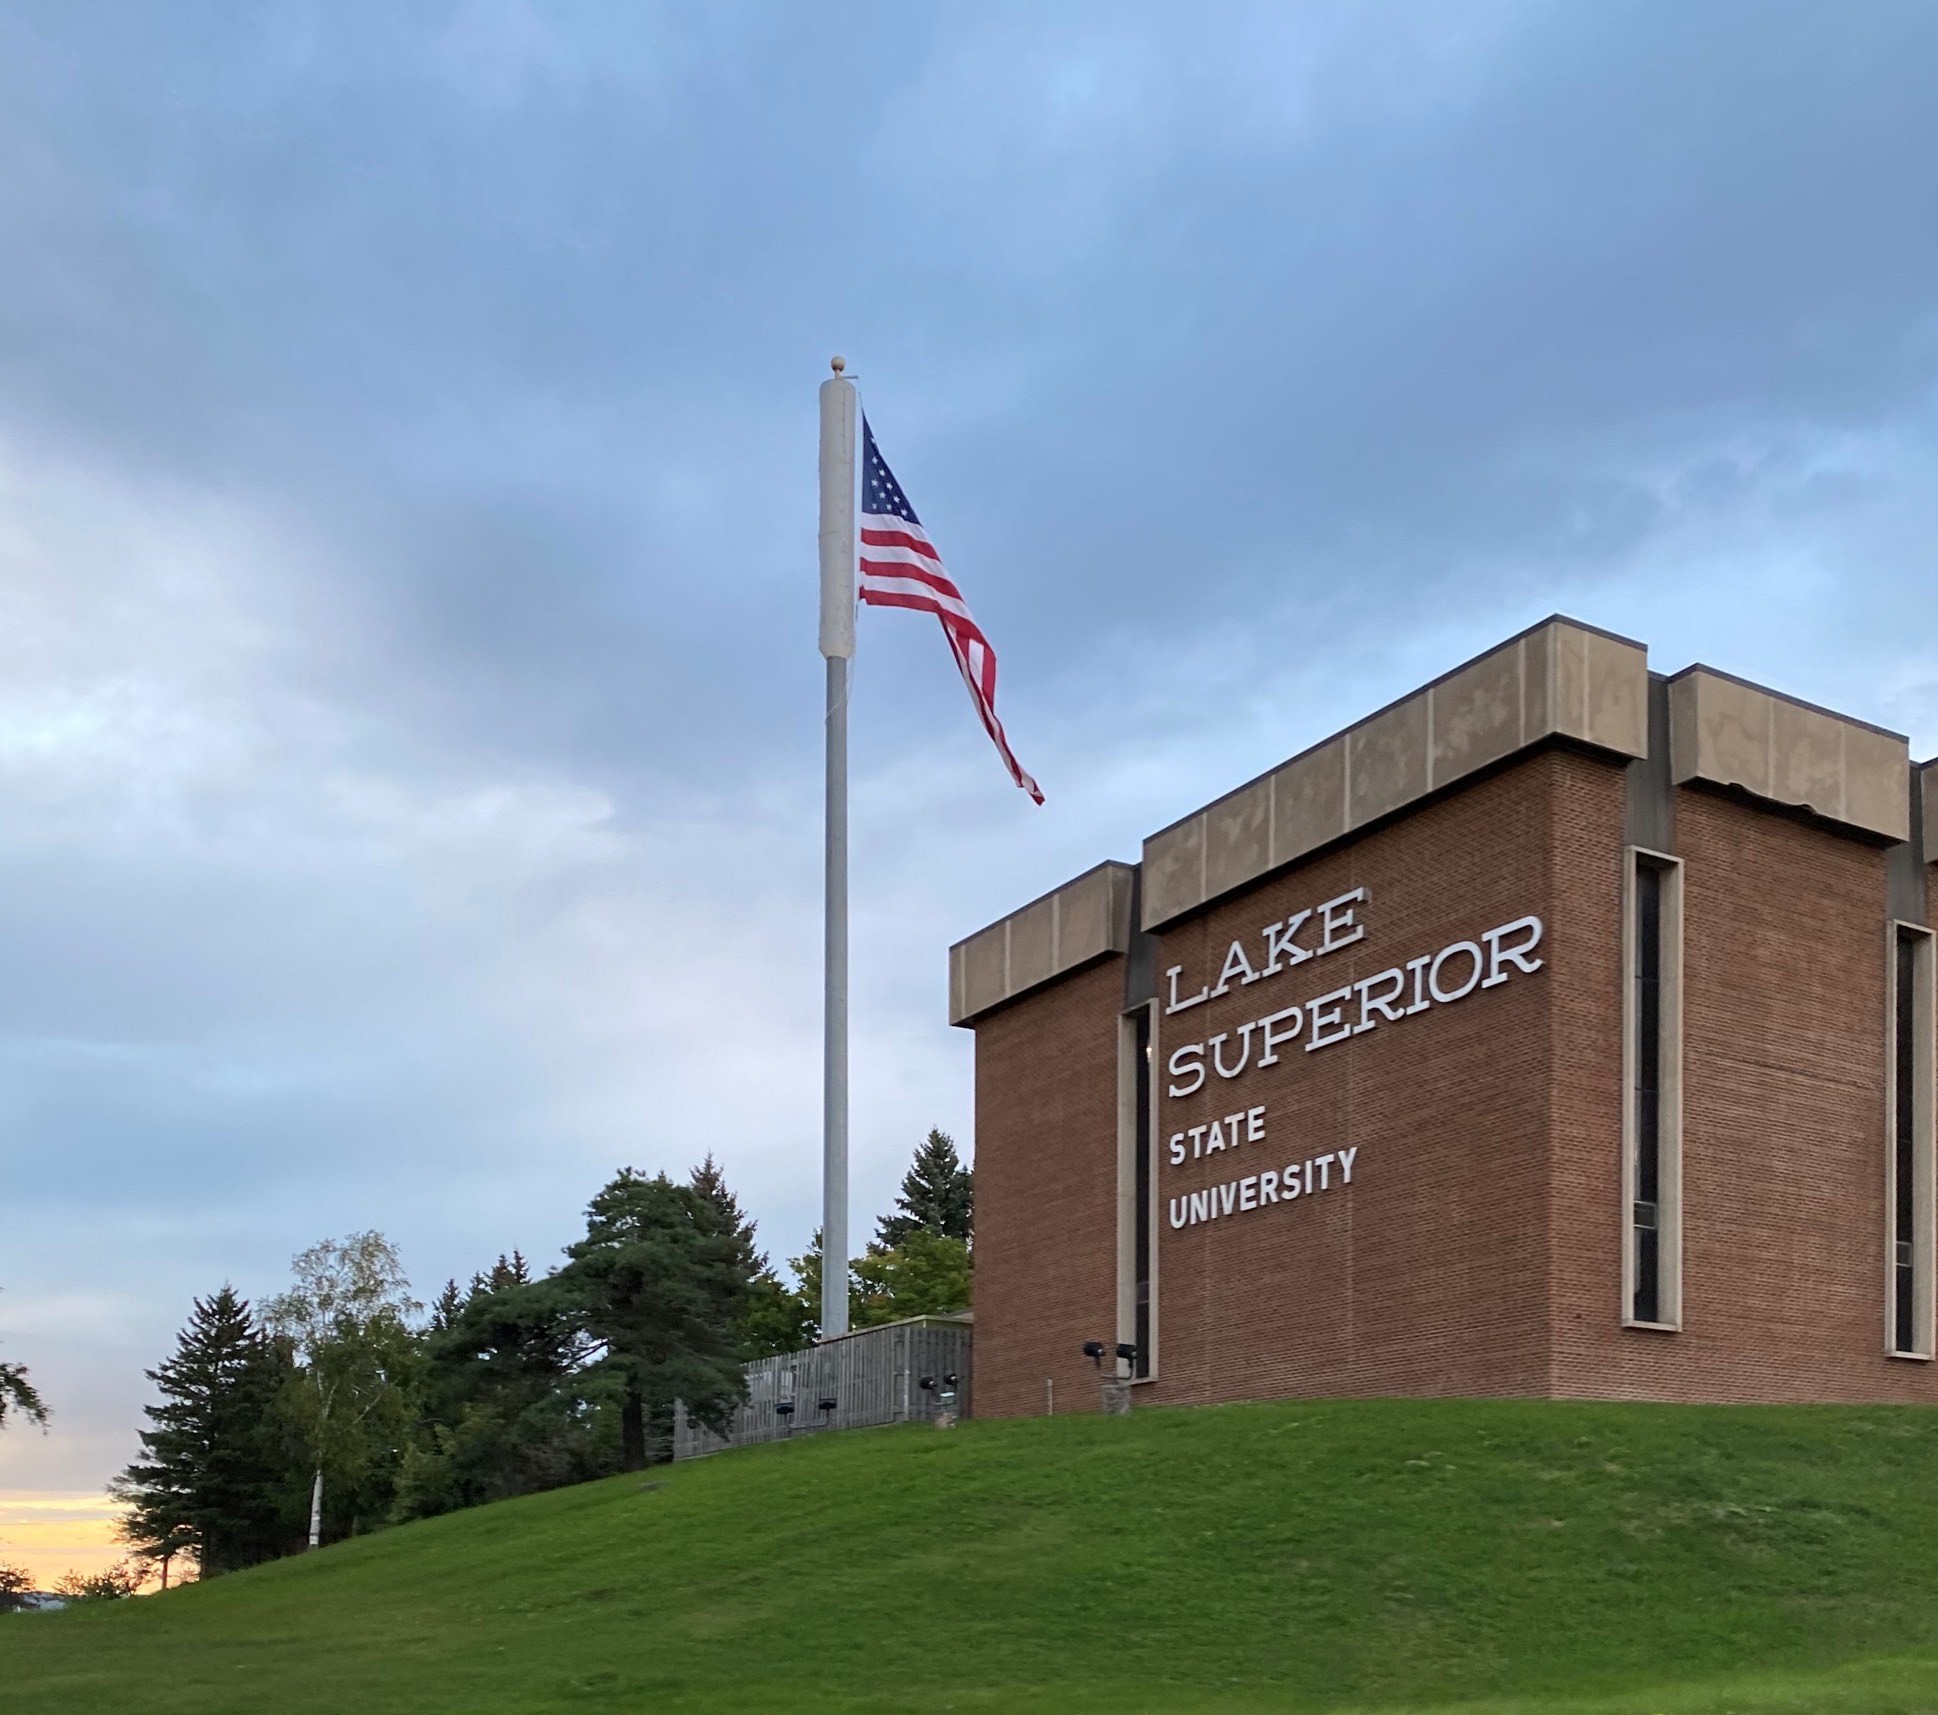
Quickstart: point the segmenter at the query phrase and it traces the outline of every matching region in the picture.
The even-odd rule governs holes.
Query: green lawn
[[[641,1710],[687,1712],[1399,1710],[1467,1703],[1489,1711],[1938,1711],[1938,1411],[1379,1401],[1275,1404],[850,1433],[729,1454],[401,1528],[252,1572],[134,1603],[0,1621],[0,1704],[10,1715],[99,1710],[117,1715]]]

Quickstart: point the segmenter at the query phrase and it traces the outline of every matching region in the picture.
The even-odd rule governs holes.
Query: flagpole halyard
[[[820,386],[819,481],[820,649],[826,661],[824,878],[824,1059],[821,1337],[828,1339],[848,1332],[848,934],[847,727],[850,666],[855,640],[855,389],[844,376],[845,361],[835,356],[832,377]]]

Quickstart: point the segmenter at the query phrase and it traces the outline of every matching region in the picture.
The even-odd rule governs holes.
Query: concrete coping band
[[[1630,761],[1648,756],[1648,659],[1645,645],[1556,614],[1145,839],[1142,852],[1141,928],[1162,927],[1525,750],[1562,739]],[[1744,793],[1891,842],[1911,837],[1910,757],[1905,736],[1808,704],[1699,664],[1669,678],[1671,775],[1675,785],[1699,782]],[[1107,861],[960,942],[950,949],[950,1022],[965,1025],[994,1008],[1130,944],[1137,866]],[[1923,850],[1938,853],[1938,758],[1921,767]]]

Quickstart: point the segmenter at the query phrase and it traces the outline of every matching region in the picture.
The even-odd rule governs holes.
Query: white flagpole
[[[855,638],[855,518],[856,396],[853,384],[844,378],[845,361],[837,355],[831,364],[834,375],[820,386],[819,480],[820,650],[826,661],[824,1004],[824,1098],[821,1337],[825,1340],[848,1332],[848,997],[847,722],[850,667]]]

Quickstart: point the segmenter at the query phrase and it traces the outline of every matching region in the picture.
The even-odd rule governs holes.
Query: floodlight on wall
[[[952,1373],[945,1373],[941,1379],[945,1388],[953,1389],[957,1387],[959,1380],[958,1374]]]
[[[1100,1369],[1102,1359],[1107,1349],[1104,1342],[1094,1339],[1085,1341],[1082,1346],[1082,1354]]]
[[[919,1378],[918,1383],[919,1390],[925,1392],[934,1392],[936,1387],[936,1378],[932,1375],[924,1375]]]
[[[1134,1368],[1138,1357],[1138,1348],[1134,1343],[1119,1342],[1115,1348],[1115,1354],[1118,1359],[1130,1365]]]
[[[837,1407],[837,1401],[833,1398],[821,1398],[818,1403],[818,1409],[825,1414],[831,1414]]]
[[[774,1409],[776,1415],[786,1418],[791,1417],[796,1409],[792,1401],[783,1400],[776,1403]]]

